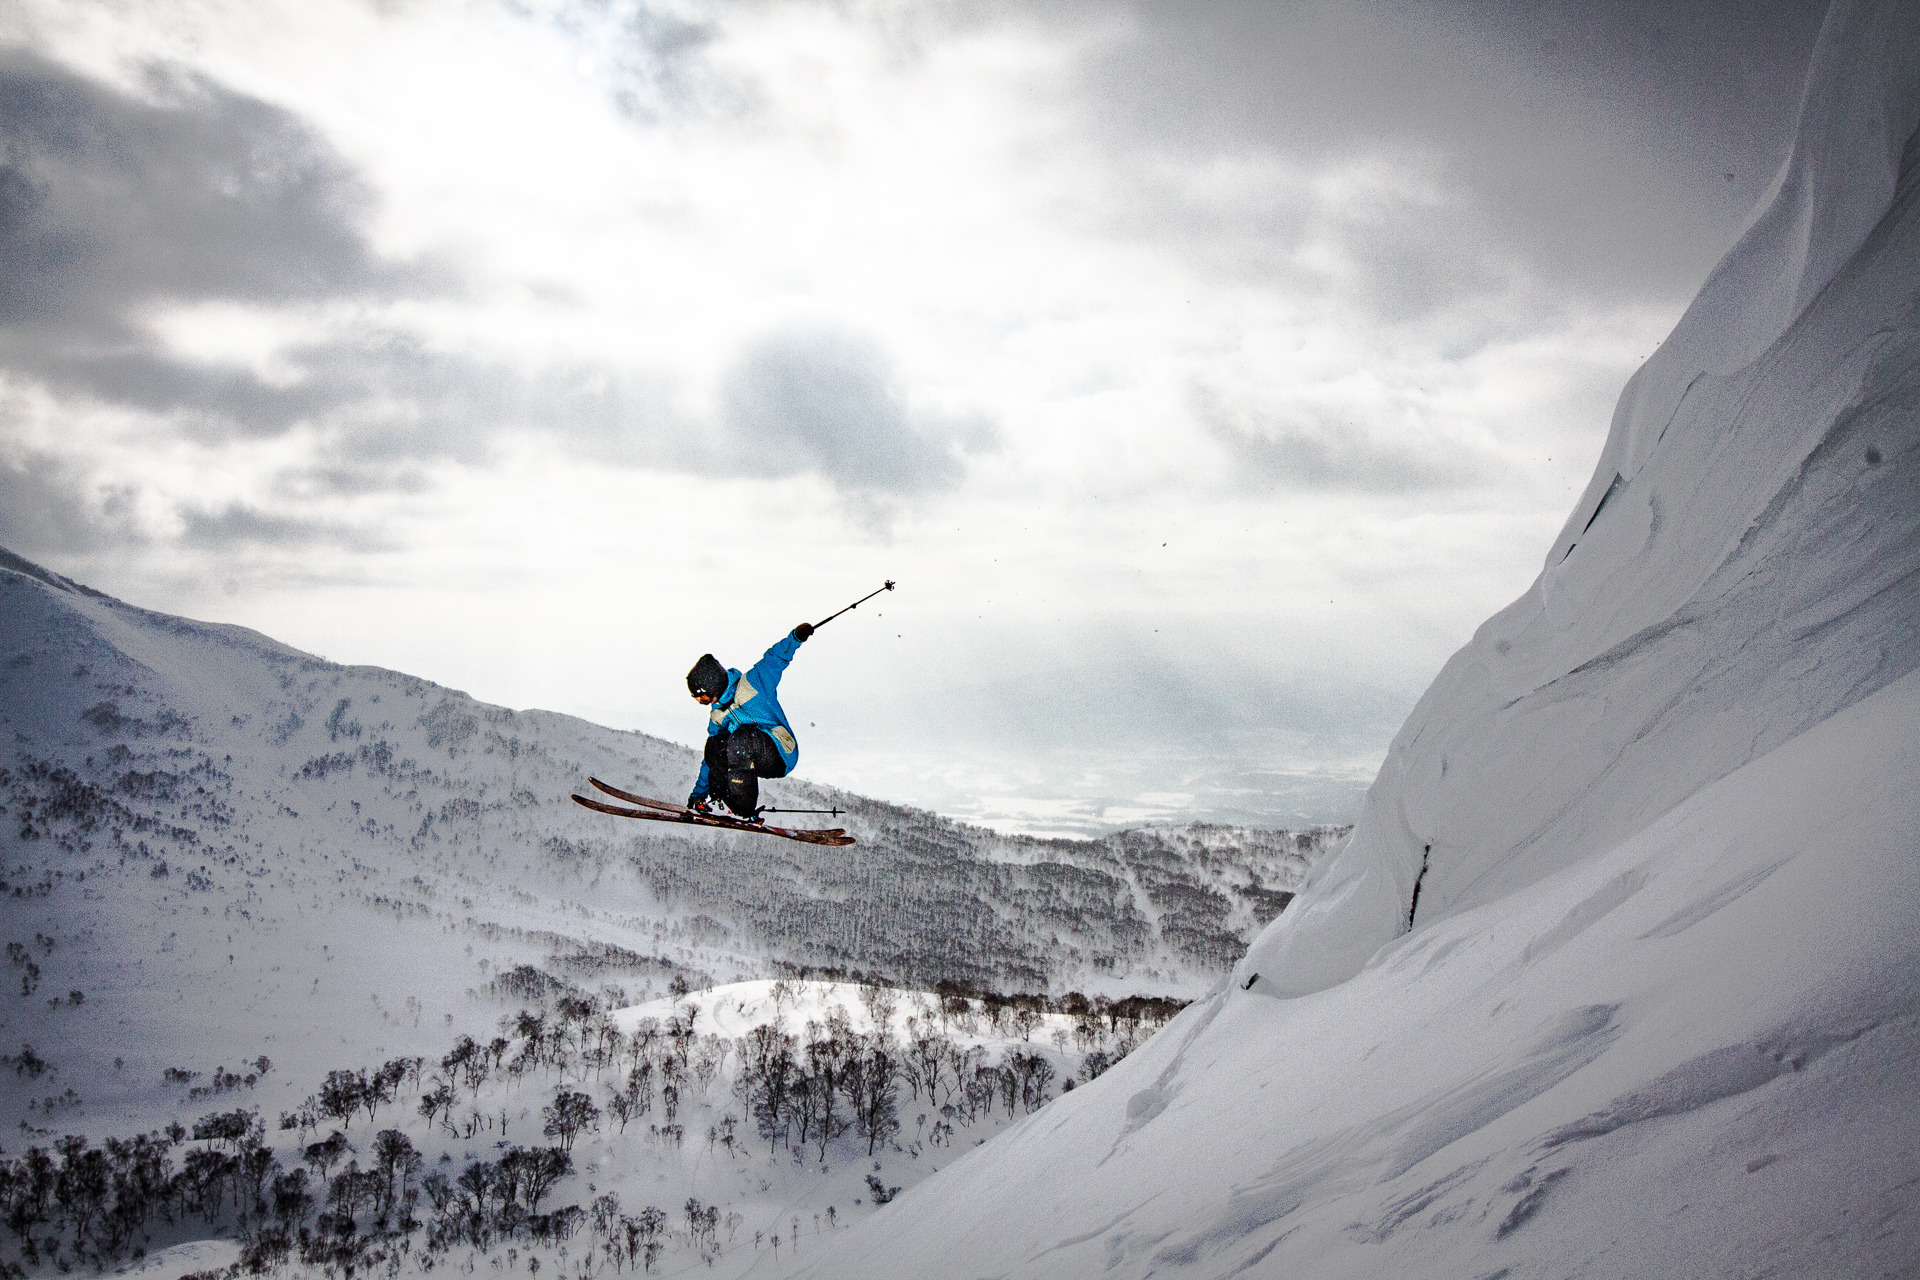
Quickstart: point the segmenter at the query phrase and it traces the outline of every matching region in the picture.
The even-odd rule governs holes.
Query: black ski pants
[[[765,731],[756,727],[743,728],[710,736],[705,745],[705,760],[709,773],[709,788],[713,797],[741,817],[752,816],[758,804],[759,777],[778,778],[786,775],[787,768],[776,745]]]

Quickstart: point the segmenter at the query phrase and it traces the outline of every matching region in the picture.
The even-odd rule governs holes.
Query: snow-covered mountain
[[[453,1031],[491,1034],[497,1018],[568,985],[624,1003],[660,994],[677,977],[693,986],[812,969],[856,972],[929,987],[941,979],[998,991],[1198,995],[1232,964],[1339,833],[1192,827],[1123,832],[1094,842],[1007,837],[790,778],[767,786],[773,804],[839,807],[860,844],[847,850],[606,818],[569,802],[591,773],[656,796],[683,797],[698,766],[691,750],[541,711],[511,712],[404,674],[328,663],[247,631],[135,609],[0,551],[0,810],[0,891],[15,994],[0,1000],[0,1047],[28,1043],[56,1070],[34,1083],[0,1072],[0,1123],[104,1127],[188,1092],[163,1084],[163,1072],[212,1074],[264,1054],[279,1065],[254,1087],[271,1108],[313,1089],[313,1073],[406,1053],[441,1053]]]
[[[1331,1276],[1909,1276],[1920,1254],[1920,631],[1920,7],[1840,0],[1814,52],[1790,161],[1672,335],[1625,389],[1597,470],[1533,586],[1449,662],[1395,741],[1354,833],[1222,985],[1132,1058],[890,1205],[800,1272],[819,1277]]]
[[[0,1012],[0,1133],[0,1268],[119,1264],[148,1249],[151,1280],[230,1263],[270,1227],[267,1209],[234,1214],[243,1200],[292,1205],[285,1229],[312,1233],[286,1256],[332,1274],[412,1258],[413,1270],[515,1259],[605,1269],[632,1236],[664,1266],[727,1274],[791,1263],[867,1212],[882,1199],[1132,1050],[1179,1002],[1107,998],[1197,995],[1220,977],[1344,832],[1160,827],[1083,841],[1012,838],[790,778],[764,788],[769,803],[841,809],[853,848],[624,821],[570,803],[593,774],[660,797],[683,796],[699,763],[688,748],[550,713],[508,711],[404,674],[324,662],[249,631],[138,610],[0,550],[0,929],[8,956]],[[898,1094],[892,1132],[853,1134],[806,1109],[857,1093],[838,1073],[845,1062],[893,1063],[865,1097]],[[788,1036],[794,1076],[818,1086],[779,1104],[758,1096],[741,1045],[757,1027]],[[522,1176],[553,1135],[542,1126],[566,1094],[600,1117],[566,1139],[574,1170],[535,1197]],[[965,999],[963,993],[1051,993],[1054,1002]],[[94,1158],[105,1197],[89,1211],[87,1161]],[[876,982],[769,981],[785,971]],[[234,1163],[278,1160],[255,1186]],[[406,1163],[429,1161],[405,1208]],[[173,1162],[168,1177],[138,1173],[146,1157]]]

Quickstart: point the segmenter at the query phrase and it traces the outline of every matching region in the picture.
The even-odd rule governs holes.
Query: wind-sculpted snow
[[[1836,7],[1817,46],[1795,147],[1771,198],[1665,344],[1626,388],[1595,477],[1527,594],[1489,621],[1441,673],[1395,739],[1350,841],[1293,908],[1257,941],[1242,969],[1273,994],[1302,994],[1350,977],[1375,949],[1406,929],[1417,879],[1421,922],[1490,902],[1621,841],[1698,789],[1914,669],[1920,654],[1920,370],[1920,179],[1913,140],[1920,117],[1920,11],[1909,5]]]
[[[1666,344],[1626,389],[1598,470],[1533,586],[1448,663],[1394,742],[1352,837],[1254,944],[1229,981],[1122,1064],[903,1196],[800,1272],[812,1278],[1335,1277],[1907,1276],[1920,1247],[1920,612],[1920,7],[1843,1],[1829,15],[1814,56],[1791,159],[1763,207]]]
[[[1185,1011],[1132,1057],[907,1193],[799,1275],[818,1278],[1189,1276],[1895,1276],[1908,1274],[1920,1235],[1920,987],[1920,878],[1913,875],[1920,813],[1920,674],[1913,674],[1704,789],[1617,847],[1492,903],[1416,929],[1339,987],[1284,1001],[1227,988]]]

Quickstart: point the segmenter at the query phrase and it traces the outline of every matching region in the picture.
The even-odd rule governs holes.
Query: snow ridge
[[[1593,480],[1528,593],[1488,621],[1442,671],[1393,742],[1349,845],[1294,907],[1257,941],[1242,969],[1273,994],[1301,994],[1344,980],[1404,928],[1415,878],[1426,861],[1419,917],[1425,923],[1498,898],[1623,840],[1700,788],[1912,670],[1920,654],[1906,639],[1920,622],[1914,407],[1920,403],[1920,334],[1913,323],[1920,264],[1920,173],[1911,141],[1920,118],[1920,14],[1909,5],[1836,5],[1816,50],[1793,152],[1771,198],[1662,348],[1628,385]]]
[[[1920,10],[1908,3],[1840,0],[1829,13],[1810,70],[1791,158],[1749,227],[1669,339],[1626,388],[1599,466],[1536,582],[1447,664],[1395,740],[1354,832],[1220,987],[1124,1062],[901,1197],[799,1273],[811,1277],[1325,1277],[1907,1276],[1920,1243],[1920,876],[1920,387]]]

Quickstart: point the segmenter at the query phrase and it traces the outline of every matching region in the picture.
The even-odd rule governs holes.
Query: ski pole
[[[885,580],[883,587],[865,596],[818,623],[814,624],[814,630],[817,630],[841,615],[857,607],[862,603],[880,594],[884,591],[889,592],[895,588],[895,582],[891,580]]]
[[[763,813],[778,813],[823,814],[837,816],[846,812],[837,808],[824,809],[816,808],[789,808],[761,807],[756,812]]]

